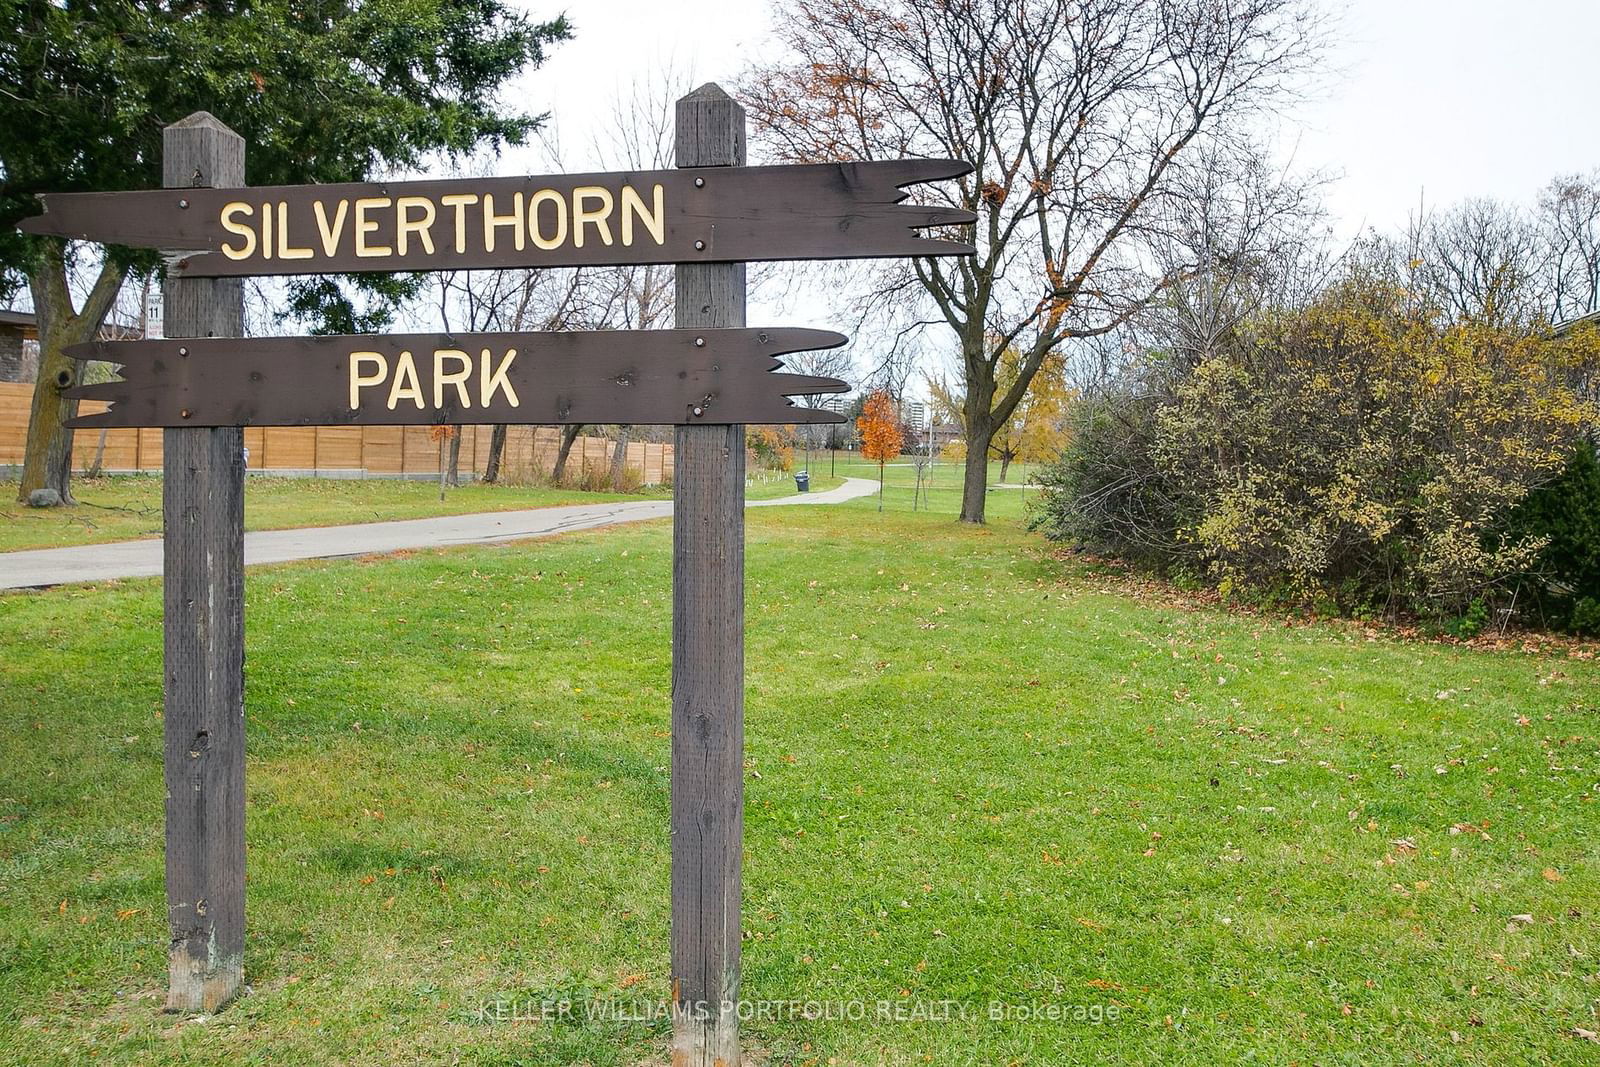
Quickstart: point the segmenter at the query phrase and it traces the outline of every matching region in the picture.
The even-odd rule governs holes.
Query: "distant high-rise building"
[[[902,404],[901,416],[904,422],[913,429],[919,432],[925,432],[929,424],[929,410],[928,405],[920,401],[907,401]]]

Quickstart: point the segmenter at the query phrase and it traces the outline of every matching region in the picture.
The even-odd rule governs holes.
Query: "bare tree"
[[[689,91],[689,79],[669,64],[657,72],[633,83],[627,92],[616,96],[606,124],[595,138],[592,152],[599,165],[607,169],[642,170],[668,169],[673,165],[675,146],[675,101]],[[671,265],[653,264],[601,268],[597,284],[612,291],[606,303],[615,313],[603,328],[652,329],[671,324],[673,316],[675,271]],[[613,491],[622,491],[632,426],[617,425],[608,478]]]
[[[475,272],[468,270],[439,273],[434,278],[437,289],[437,315],[446,333],[454,332],[458,325],[465,333],[518,329],[513,323],[526,309],[534,271],[498,271]],[[441,464],[441,484],[459,485],[460,427],[455,427],[455,432],[449,439],[448,452]],[[498,469],[498,457],[494,457],[494,465]]]
[[[1454,318],[1480,321],[1495,325],[1527,325],[1548,314],[1552,303],[1546,246],[1532,216],[1520,208],[1493,199],[1473,198],[1438,214],[1412,219],[1408,241],[1414,256],[1407,265],[1417,292]]]
[[[584,271],[577,269],[567,270],[534,270],[523,273],[517,302],[508,327],[513,331],[525,330],[552,331],[574,328],[583,317],[582,312],[586,299]],[[507,427],[504,423],[493,426],[485,469],[484,482],[492,484],[499,480],[507,436]],[[570,450],[571,444],[568,438],[565,449]]]
[[[470,272],[443,287],[436,314],[448,324],[452,310],[471,329],[592,330],[658,328],[671,321],[674,272],[670,265],[655,264],[500,272]],[[687,90],[687,80],[676,74],[670,66],[619,95],[605,126],[593,138],[585,165],[618,170],[664,169],[671,166],[673,149],[673,102]],[[622,489],[632,426],[616,426],[609,475],[613,488]],[[570,423],[562,427],[550,478],[559,483],[565,476],[570,454],[584,426]],[[558,126],[551,124],[541,132],[540,142],[546,162],[554,172],[569,169]],[[497,425],[491,435],[485,481],[499,479],[507,428]]]
[[[412,315],[442,326],[447,331],[552,331],[589,328],[589,323],[605,317],[603,295],[595,292],[588,272],[580,269],[538,269],[532,270],[447,272],[436,276],[430,307],[412,309]],[[502,423],[492,428],[483,481],[494,484],[501,477],[507,429]],[[447,459],[450,482],[458,482],[459,434]],[[572,440],[582,427],[570,427]]]
[[[1550,255],[1552,300],[1551,321],[1559,323],[1600,311],[1600,169],[1585,175],[1562,176],[1552,181],[1540,197],[1540,225]]]
[[[793,353],[783,358],[787,369],[806,375],[837,378],[847,380],[853,367],[853,358],[848,347]],[[819,432],[825,428],[816,424],[804,423],[798,427],[806,453],[805,468],[809,473],[812,450],[827,437]],[[833,397],[830,393],[797,396],[798,405],[809,408],[820,408]]]
[[[1325,183],[1320,176],[1296,178],[1277,171],[1264,147],[1239,144],[1225,152],[1210,148],[1179,175],[1180,195],[1164,203],[1152,248],[1163,274],[1175,278],[1172,285],[1129,323],[1142,334],[1188,368],[1210,357],[1248,318],[1268,306],[1294,307],[1321,289],[1329,270],[1321,193]]]
[[[950,203],[978,213],[974,260],[915,260],[893,280],[898,294],[925,296],[958,340],[966,398],[963,420],[968,438],[961,519],[983,522],[990,437],[1018,405],[1045,359],[1067,340],[1113,331],[1185,272],[1159,266],[1151,252],[1169,205],[1185,195],[1181,177],[1189,158],[1206,146],[1227,145],[1256,115],[1289,99],[1321,49],[1322,25],[1310,0],[839,0],[787,0],[779,6],[778,33],[794,60],[755,68],[744,83],[744,95],[771,151],[790,161],[947,155],[972,162],[976,172],[960,181]],[[1008,347],[1023,352],[1021,371],[1005,390],[997,388],[997,370]]]

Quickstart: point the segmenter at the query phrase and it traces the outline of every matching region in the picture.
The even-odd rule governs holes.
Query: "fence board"
[[[338,470],[361,469],[363,465],[363,433],[360,428],[346,427],[317,427],[317,469],[322,470]]]
[[[243,431],[251,470],[365,471],[375,475],[438,473],[438,445],[429,439],[427,427],[249,427]],[[554,464],[560,441],[560,429],[546,426],[513,425],[508,430],[501,477],[510,482],[547,476]],[[115,428],[108,431],[101,466],[105,471],[159,471],[163,466],[162,431],[158,428]],[[0,466],[22,465],[33,389],[27,383],[0,383]],[[628,445],[627,463],[648,485],[670,480],[673,469],[672,444],[634,441]],[[613,444],[609,438],[585,435],[575,440],[568,466],[569,476],[608,471]],[[480,477],[486,467],[491,426],[464,426],[459,470]],[[85,429],[75,433],[73,458],[76,469],[88,470],[98,453],[101,430]],[[105,403],[85,400],[80,403],[81,415],[105,410]]]

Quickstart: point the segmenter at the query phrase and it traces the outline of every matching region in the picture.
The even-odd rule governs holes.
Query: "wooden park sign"
[[[544,424],[813,423],[843,421],[841,416],[823,409],[794,407],[788,396],[845,392],[847,384],[835,378],[777,372],[782,354],[844,345],[844,334],[798,328],[393,335],[95,342],[69,347],[69,356],[119,364],[121,380],[71,389],[68,396],[111,402],[111,410],[70,420],[74,428],[207,426]]]
[[[744,261],[972,254],[969,243],[917,236],[916,229],[972,224],[972,212],[903,204],[903,184],[962,176],[970,166],[942,159],[744,169],[744,109],[713,84],[677,101],[676,172],[244,189],[244,140],[203,112],[164,130],[164,190],[46,195],[44,215],[23,222],[26,231],[169,251],[164,339],[82,345],[70,354],[120,364],[122,380],[73,389],[72,396],[111,401],[110,411],[74,419],[73,426],[164,426],[164,753],[170,1010],[216,1011],[242,989],[244,940],[243,426],[312,424],[675,423],[671,812],[673,1067],[738,1067],[743,789],[744,423],[841,421],[834,413],[792,406],[787,396],[844,391],[839,380],[780,372],[783,354],[844,344],[844,336],[814,329],[746,329]],[[675,330],[574,333],[460,334],[242,339],[242,276],[328,272],[676,263]]]
[[[904,184],[961,176],[972,168],[952,160],[905,160],[727,169],[704,167],[671,171],[357,184],[45,194],[45,213],[20,224],[26,232],[181,252],[174,269],[179,276],[252,276],[352,272],[889,257],[967,253],[971,246],[921,237],[916,229],[972,222],[971,212],[905,204]]]

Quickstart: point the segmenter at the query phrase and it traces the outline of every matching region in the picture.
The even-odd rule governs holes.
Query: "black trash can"
[[[798,492],[804,493],[809,492],[809,475],[808,471],[803,470],[795,473],[794,478]]]

